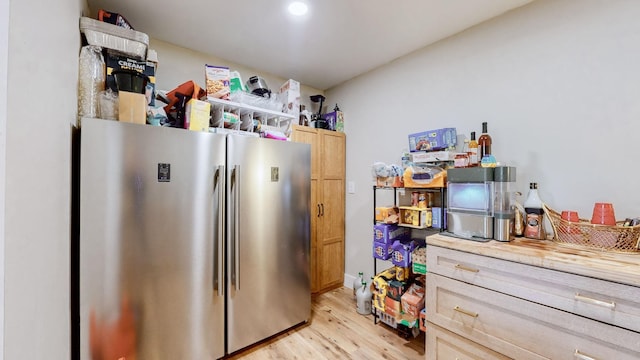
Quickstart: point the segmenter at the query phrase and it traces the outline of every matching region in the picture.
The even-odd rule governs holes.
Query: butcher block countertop
[[[510,242],[501,242],[493,240],[485,242],[461,239],[440,234],[426,236],[426,242],[428,246],[437,246],[501,259],[586,276],[640,287],[640,253],[627,254],[601,251],[571,247],[566,245],[561,245],[549,240],[535,240],[524,238],[517,238]]]

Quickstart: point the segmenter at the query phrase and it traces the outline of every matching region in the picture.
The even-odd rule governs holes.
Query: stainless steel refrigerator
[[[97,119],[83,119],[80,139],[79,284],[79,351],[81,359],[217,359],[308,320],[310,316],[309,244],[310,238],[310,145],[236,135],[226,135],[140,125]]]

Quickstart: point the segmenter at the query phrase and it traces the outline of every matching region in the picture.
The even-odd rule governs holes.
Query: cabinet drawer
[[[474,254],[435,246],[427,246],[427,271],[525,299],[635,331],[640,333],[640,288],[579,275]]]
[[[479,360],[491,360],[495,359],[500,360],[509,358],[493,351],[487,348],[431,323],[428,326],[426,342],[426,359],[431,359],[435,360],[440,359]]]
[[[504,294],[431,273],[427,273],[427,297],[426,316],[429,321],[500,353],[516,359],[581,359],[575,354],[581,354],[583,359],[640,359],[640,333],[613,326]]]

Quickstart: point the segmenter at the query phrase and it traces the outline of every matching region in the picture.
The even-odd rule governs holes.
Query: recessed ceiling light
[[[296,1],[294,2],[293,2],[289,5],[288,10],[291,14],[298,16],[303,16],[301,15],[307,14],[306,13],[308,9],[307,5],[302,2]]]

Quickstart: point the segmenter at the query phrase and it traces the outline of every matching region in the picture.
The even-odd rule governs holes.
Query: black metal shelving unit
[[[377,223],[375,214],[377,205],[377,191],[381,190],[384,191],[393,191],[393,206],[398,206],[398,190],[413,191],[419,191],[435,193],[439,193],[440,197],[440,213],[441,225],[439,229],[428,228],[423,230],[437,232],[441,232],[446,231],[444,215],[445,217],[446,199],[446,187],[428,188],[404,187],[382,187],[373,185],[373,208],[372,217],[374,227]],[[377,273],[377,258],[373,256],[374,262],[374,277]],[[378,316],[375,310],[373,316],[374,320],[374,324],[377,324]],[[403,226],[401,223],[397,226]],[[388,261],[387,259],[382,261]]]

